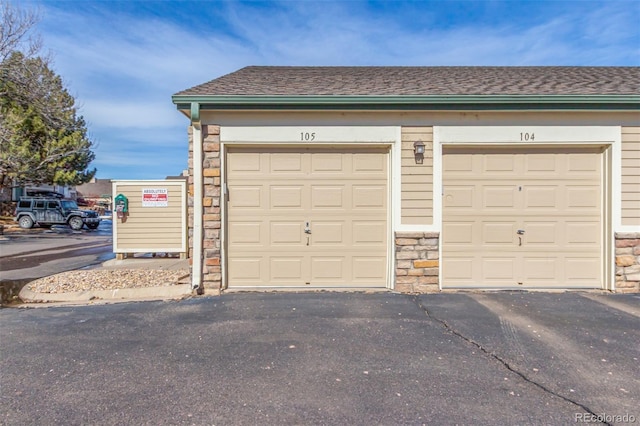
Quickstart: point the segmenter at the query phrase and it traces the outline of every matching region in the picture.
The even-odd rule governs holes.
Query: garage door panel
[[[281,246],[285,245],[288,246],[292,245],[299,246],[303,245],[303,224],[299,221],[294,222],[271,222],[270,227],[270,241],[271,245]]]
[[[352,259],[352,268],[353,280],[356,282],[365,282],[382,284],[382,283],[386,282],[386,258],[383,256],[376,256],[364,257],[354,256]]]
[[[513,283],[513,282],[518,280],[516,273],[517,268],[516,265],[517,261],[516,257],[494,257],[484,256],[481,261],[481,275],[484,282],[490,282],[505,281]]]
[[[546,153],[540,154],[531,153],[526,156],[525,161],[525,171],[529,173],[542,173],[544,176],[555,175],[555,173],[558,169],[555,156]]]
[[[558,278],[558,264],[559,262],[557,257],[546,256],[544,257],[527,257],[523,260],[524,264],[522,282],[531,283],[535,282],[537,286],[543,283],[547,285],[553,285]]]
[[[448,222],[443,225],[443,236],[446,236],[446,241],[449,248],[457,244],[463,244],[465,247],[474,242],[473,234],[474,222]]]
[[[591,222],[574,222],[568,221],[565,223],[566,241],[567,246],[573,246],[578,245],[583,246],[587,245],[591,247],[599,247],[601,239],[600,236],[600,223],[595,221]]]
[[[352,233],[352,238],[351,245],[358,247],[366,246],[367,247],[380,247],[378,248],[386,247],[386,236],[387,230],[385,221],[354,220],[351,227]]]
[[[264,246],[264,237],[262,233],[263,227],[263,222],[235,222],[230,224],[230,235],[231,237],[230,242],[235,245],[250,246],[256,247],[257,246]]]
[[[523,196],[524,200],[524,207],[528,208],[545,209],[549,209],[556,210],[556,206],[559,204],[558,189],[556,186],[534,186],[527,186],[524,190]]]
[[[572,153],[568,154],[567,169],[568,172],[599,172],[601,162],[598,156],[591,153]],[[587,176],[594,176],[590,173],[587,173]]]
[[[496,172],[509,172],[510,175],[515,169],[515,157],[511,155],[507,154],[498,154],[494,155],[481,157],[483,161],[483,166],[482,170],[489,173]]]
[[[303,173],[302,154],[298,153],[279,153],[279,155],[275,155],[269,156],[270,171],[272,176],[279,176],[285,174],[289,174],[298,175]]]
[[[513,245],[516,233],[517,226],[515,223],[493,222],[486,222],[481,225],[482,233],[482,244],[486,249],[490,249],[496,246],[507,245],[510,247]]]
[[[443,287],[587,287],[600,288],[602,283],[602,212],[603,192],[601,188],[602,156],[599,148],[456,148],[444,150],[443,161]]]
[[[335,185],[312,185],[311,190],[311,205],[313,209],[329,208],[334,209],[338,208],[341,209],[345,207],[345,190],[344,185],[337,186]]]
[[[474,206],[474,195],[476,188],[475,186],[458,186],[452,185],[447,187],[447,191],[444,202],[446,207],[452,209],[458,207],[466,208]]]
[[[252,186],[236,186],[229,189],[233,193],[233,197],[229,197],[229,201],[234,207],[241,208],[255,208],[260,209],[264,207],[262,200],[262,195],[263,187],[260,185],[256,185]]]
[[[584,186],[571,186],[566,188],[566,198],[567,208],[578,209],[588,208],[595,209],[599,208],[601,195],[600,192],[599,187],[593,186],[586,187]]]
[[[386,209],[386,205],[387,195],[385,186],[381,185],[352,185],[352,208],[355,209],[371,208]]]
[[[278,185],[270,187],[270,208],[273,210],[281,208],[292,208],[303,209],[303,187],[300,185],[293,186],[289,185]]]
[[[317,173],[332,175],[332,176],[344,174],[344,159],[342,153],[317,153],[312,156],[311,164],[312,172]]]
[[[241,157],[234,159],[234,162],[228,165],[228,169],[227,172],[229,177],[252,176],[250,175],[262,174],[261,159],[261,155],[258,153],[247,153]]]
[[[276,285],[280,285],[293,282],[294,283],[299,284],[304,281],[303,272],[303,264],[304,260],[302,256],[296,257],[291,256],[275,257],[269,257],[270,265],[269,266],[270,274],[270,282]]]
[[[486,185],[480,190],[482,193],[482,206],[485,208],[514,208],[516,197],[515,198],[516,187],[513,185],[504,186],[500,185]]]
[[[460,154],[453,156],[447,156],[443,157],[443,171],[448,173],[448,175],[458,174],[473,174],[473,155],[469,154]]]
[[[526,232],[520,237],[528,247],[534,246],[539,247],[543,246],[545,250],[551,249],[557,245],[559,241],[559,225],[558,221],[540,222],[536,220],[532,221],[525,219],[522,222],[522,229]]]
[[[442,274],[444,282],[451,281],[455,282],[458,284],[473,284],[478,274],[474,273],[474,269],[478,264],[475,258],[471,256],[456,257],[454,254],[444,259],[442,263]]]
[[[341,256],[334,256],[330,257],[326,256],[311,256],[311,277],[312,281],[325,283],[329,281],[334,282],[344,282],[345,272],[345,257]]]
[[[345,225],[344,221],[321,221],[315,220],[313,222],[311,238],[314,246],[329,246],[337,248],[346,245],[345,234]]]
[[[564,259],[564,268],[566,272],[566,280],[569,284],[574,285],[578,284],[586,286],[600,287],[600,281],[596,278],[601,266],[601,261],[599,257],[592,257],[588,258],[582,257],[573,257],[569,256]]]
[[[229,260],[228,269],[229,278],[235,281],[244,283],[259,284],[262,278],[262,273],[264,260],[260,257],[237,257]]]
[[[356,153],[352,155],[353,167],[353,174],[358,175],[374,173],[378,175],[386,174],[387,161],[385,156],[383,156],[377,153],[364,153],[362,154]]]

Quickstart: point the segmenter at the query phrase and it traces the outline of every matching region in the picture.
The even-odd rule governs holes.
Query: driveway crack
[[[505,368],[509,371],[518,376],[527,383],[536,387],[546,393],[561,399],[582,409],[587,413],[597,418],[598,414],[586,406],[574,400],[552,390],[540,383],[532,379],[522,372],[511,366],[508,361],[502,358],[495,353],[487,349],[483,345],[458,331],[443,319],[433,316],[421,302],[418,296],[411,296],[413,301],[425,314],[428,318],[435,321],[440,324],[450,333],[458,337],[468,343],[474,346],[483,353],[494,359]],[[606,426],[611,426],[611,423],[603,422]]]

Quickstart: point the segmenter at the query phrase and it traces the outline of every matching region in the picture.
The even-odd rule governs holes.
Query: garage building
[[[640,291],[640,67],[248,67],[173,95],[173,102],[189,119],[189,240],[193,286],[213,294],[225,289],[296,288],[391,289],[402,292],[422,292],[452,289],[603,289],[627,292]]]

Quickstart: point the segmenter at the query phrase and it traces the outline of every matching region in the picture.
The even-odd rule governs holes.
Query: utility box
[[[186,180],[113,180],[112,185],[113,194],[118,198],[118,211],[114,211],[113,220],[113,250],[118,260],[136,253],[167,254],[179,254],[181,258],[187,258],[188,250],[187,205],[187,195]]]

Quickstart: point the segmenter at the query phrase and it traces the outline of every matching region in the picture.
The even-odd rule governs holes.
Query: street
[[[113,257],[112,250],[112,225],[111,220],[103,220],[97,230],[89,230],[85,227],[80,231],[74,231],[66,226],[54,226],[49,230],[37,232],[25,232],[21,231],[5,233],[5,238],[0,240],[0,283],[19,281],[27,281],[62,272],[81,268],[100,263]]]
[[[106,424],[264,425],[319,424],[328,425],[471,424],[488,425],[573,424],[587,420],[596,424],[640,423],[640,366],[640,298],[636,295],[612,295],[601,293],[538,293],[516,292],[437,294],[416,296],[385,293],[318,292],[314,293],[248,293],[196,298],[178,302],[148,302],[90,306],[0,310],[0,355],[4,361],[0,382],[2,394],[0,425],[69,424]]]

